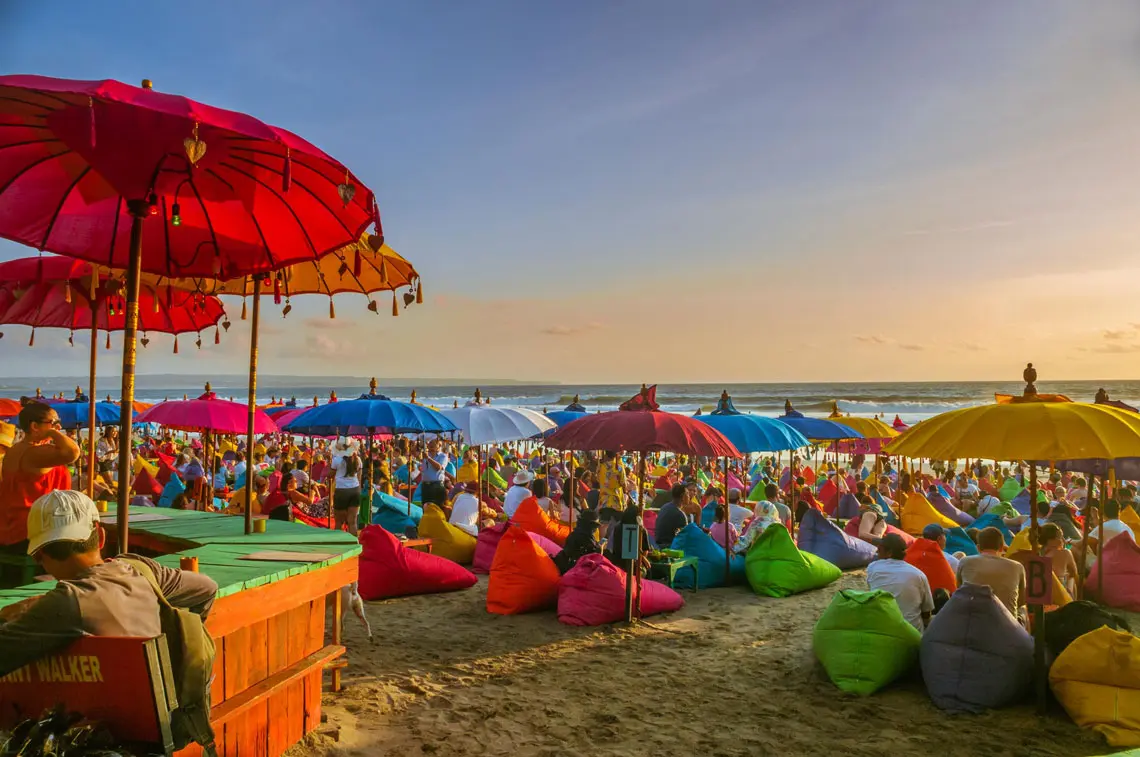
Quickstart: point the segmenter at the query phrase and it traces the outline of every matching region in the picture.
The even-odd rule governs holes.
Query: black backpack
[[[1125,619],[1090,601],[1077,600],[1045,615],[1044,637],[1049,650],[1054,657],[1059,656],[1064,649],[1079,637],[1103,626],[1131,633],[1130,625]]]

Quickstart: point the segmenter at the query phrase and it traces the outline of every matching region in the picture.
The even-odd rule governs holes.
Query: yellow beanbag
[[[1120,514],[1120,520],[1130,527],[1135,534],[1140,534],[1140,515],[1130,506],[1123,508]]]
[[[1140,638],[1104,626],[1080,637],[1066,648],[1051,667],[1049,677],[1052,690],[1071,718],[1081,727],[1089,727],[1105,736],[1109,745],[1116,747],[1140,747]]]
[[[153,477],[157,477],[158,471],[157,467],[140,456],[136,456],[133,465],[133,473],[137,476],[142,469],[146,469],[149,474]]]
[[[902,508],[901,515],[901,529],[912,536],[921,536],[923,529],[929,524],[937,524],[947,528],[957,528],[958,523],[939,512],[922,494],[915,492],[909,495]]]
[[[428,503],[424,508],[423,515],[418,526],[418,533],[420,537],[433,539],[432,553],[461,564],[472,563],[477,542],[475,537],[448,523],[444,513],[436,504]]]

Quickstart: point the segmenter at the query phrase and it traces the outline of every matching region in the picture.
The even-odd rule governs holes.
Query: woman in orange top
[[[33,401],[23,407],[19,415],[18,423],[25,437],[13,445],[4,457],[0,479],[0,546],[21,545],[19,549],[26,549],[27,531],[27,517],[33,502],[41,496],[55,490],[71,488],[71,476],[66,466],[76,461],[81,453],[77,444],[60,430],[60,421],[57,413],[50,405]]]

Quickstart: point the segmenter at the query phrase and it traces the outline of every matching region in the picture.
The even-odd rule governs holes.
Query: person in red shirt
[[[18,424],[25,437],[13,445],[4,457],[0,474],[0,546],[27,551],[27,518],[33,502],[50,491],[71,489],[72,481],[67,467],[78,459],[80,451],[76,443],[60,430],[59,416],[49,404],[32,401],[23,407],[18,417]]]

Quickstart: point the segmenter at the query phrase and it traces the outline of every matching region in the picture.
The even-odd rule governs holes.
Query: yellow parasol
[[[840,423],[862,434],[865,439],[889,439],[899,436],[898,431],[878,418],[867,418],[844,415],[839,411],[837,402],[833,401],[832,412],[827,419]]]
[[[891,443],[885,450],[888,454],[938,459],[983,458],[998,460],[1028,460],[1030,503],[1037,501],[1037,467],[1032,461],[1094,458],[1111,460],[1121,457],[1140,457],[1140,414],[1104,405],[1077,403],[1052,395],[1038,395],[1036,388],[1037,371],[1029,364],[1023,374],[1026,384],[1023,395],[1002,403],[954,410],[918,423]],[[1042,605],[1033,605],[1038,706],[1042,711],[1045,704],[1044,644],[1041,635],[1044,625]],[[1039,554],[1037,507],[1030,506],[1031,528],[1029,533],[1033,554]]]

